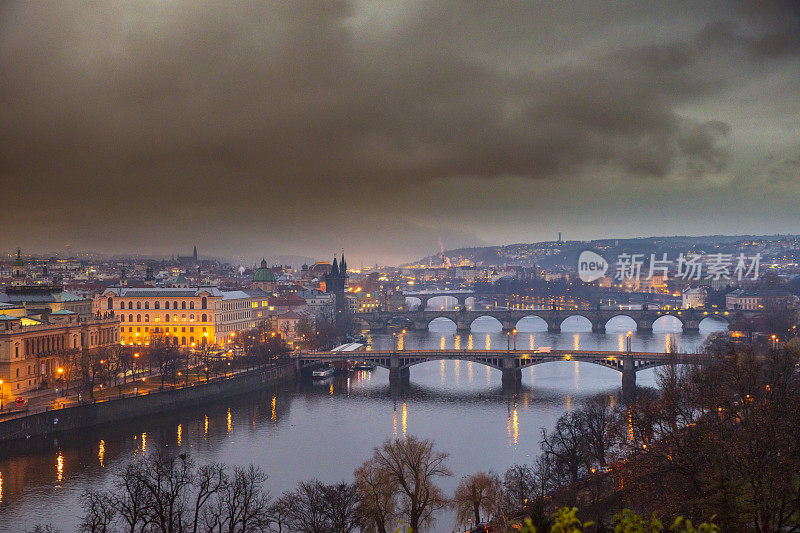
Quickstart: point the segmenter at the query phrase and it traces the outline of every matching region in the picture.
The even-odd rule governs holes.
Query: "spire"
[[[195,262],[199,259],[198,258],[197,248],[195,244],[193,251],[193,259]]]
[[[340,271],[342,275],[346,275],[347,271],[347,268],[344,253],[342,250],[342,255],[341,262]]]
[[[339,269],[337,261],[337,258],[334,256],[332,267],[330,274],[332,276],[338,276],[339,274]]]

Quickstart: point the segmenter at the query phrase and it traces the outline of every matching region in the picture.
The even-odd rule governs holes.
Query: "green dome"
[[[253,277],[253,281],[258,282],[275,282],[276,278],[272,272],[266,265],[266,261],[262,259],[261,267],[255,270]]]

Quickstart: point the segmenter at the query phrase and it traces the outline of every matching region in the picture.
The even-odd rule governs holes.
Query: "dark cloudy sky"
[[[304,254],[323,258],[344,247],[354,262],[398,262],[461,245],[551,240],[560,229],[566,238],[671,234],[800,232],[800,2],[539,1],[526,3],[365,1],[337,2],[57,1],[0,3],[0,181],[4,195],[0,247],[52,250],[66,246],[113,252],[187,252],[195,242],[205,253],[240,255]]]

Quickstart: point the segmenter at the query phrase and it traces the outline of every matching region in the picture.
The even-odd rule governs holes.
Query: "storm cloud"
[[[709,210],[722,198],[750,202],[760,180],[797,199],[800,183],[762,171],[795,146],[800,126],[800,27],[794,3],[547,2],[500,4],[473,2],[131,2],[4,3],[0,11],[0,178],[8,195],[3,212],[5,231],[0,247],[60,248],[64,243],[107,251],[170,252],[197,243],[210,254],[303,253],[323,257],[344,246],[363,261],[411,259],[437,248],[441,238],[447,246],[544,238],[567,226],[577,238],[597,237],[585,228],[620,200],[642,206],[654,192],[679,209],[703,195]],[[767,208],[753,228],[796,232],[797,214]],[[635,227],[628,233],[694,232],[677,222],[668,227]],[[633,207],[607,229],[624,232]],[[616,192],[603,203],[597,187]]]

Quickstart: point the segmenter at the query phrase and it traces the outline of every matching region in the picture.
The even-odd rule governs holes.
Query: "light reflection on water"
[[[218,461],[233,464],[256,464],[269,474],[268,488],[273,495],[295,487],[298,482],[316,477],[327,483],[352,478],[352,471],[371,455],[371,449],[387,438],[412,434],[435,440],[438,448],[449,452],[453,477],[441,483],[451,493],[461,476],[490,468],[500,473],[514,463],[533,463],[538,453],[541,428],[551,428],[558,416],[597,392],[616,396],[622,379],[617,371],[591,364],[555,362],[531,367],[523,372],[522,388],[515,397],[504,394],[499,371],[484,366],[485,380],[471,362],[437,361],[411,367],[409,389],[393,397],[386,369],[358,373],[241,398],[215,402],[199,409],[116,424],[15,449],[13,457],[0,457],[0,531],[50,522],[66,532],[76,529],[80,496],[85,489],[99,487],[110,480],[110,474],[138,453],[177,446],[189,451],[199,463]],[[495,324],[477,322],[472,333],[457,333],[452,323],[437,331],[405,333],[402,340],[405,349],[465,346],[471,349],[506,346],[506,337]],[[517,348],[541,347],[618,350],[623,345],[626,331],[588,332],[549,333],[545,331],[524,331],[521,324],[516,337]],[[672,342],[682,351],[695,352],[708,330],[697,335],[671,332],[632,333],[633,350],[662,351]],[[391,334],[368,334],[374,349],[392,349],[395,343]],[[653,369],[638,373],[638,385],[654,385]],[[435,531],[452,531],[452,519],[443,514]]]

